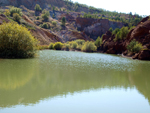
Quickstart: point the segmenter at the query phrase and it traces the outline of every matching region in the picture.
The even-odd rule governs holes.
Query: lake
[[[145,61],[133,60],[128,58],[124,58],[116,55],[112,55],[96,53],[70,52],[72,51],[60,51],[44,50],[39,52],[39,56],[35,58],[31,59],[0,59],[0,113],[150,113],[150,61]]]

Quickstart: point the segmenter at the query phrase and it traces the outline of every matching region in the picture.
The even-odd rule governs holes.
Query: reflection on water
[[[117,56],[93,53],[70,52],[58,51],[51,51],[46,50],[38,52],[40,54],[38,58],[21,60],[0,60],[0,107],[4,108],[22,104],[28,106],[31,104],[35,104],[40,103],[41,100],[52,98],[59,96],[62,96],[70,94],[82,93],[84,91],[103,90],[106,88],[110,90],[125,90],[131,89],[135,90],[135,88],[150,102],[150,79],[149,72],[150,62],[141,61],[128,59]]]

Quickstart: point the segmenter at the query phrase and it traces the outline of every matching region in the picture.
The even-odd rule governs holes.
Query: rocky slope
[[[123,23],[119,22],[116,22],[110,21],[106,19],[101,19],[85,18],[77,17],[76,20],[76,25],[78,30],[85,32],[85,34],[86,34],[92,38],[92,39],[96,40],[98,36],[101,36],[106,33],[107,30],[108,32],[109,28],[117,29],[115,28],[121,28],[123,27]]]
[[[126,56],[131,57],[134,59],[145,60],[150,60],[150,21],[149,17],[144,18],[134,29],[133,29],[129,32],[125,40],[117,41],[115,43],[114,38],[115,38],[114,34],[113,36],[111,32],[107,31],[103,37],[103,44],[101,48],[102,52],[108,53],[111,54],[122,54]],[[142,44],[143,48],[139,53],[133,54],[128,54],[127,45],[134,39],[140,43]]]

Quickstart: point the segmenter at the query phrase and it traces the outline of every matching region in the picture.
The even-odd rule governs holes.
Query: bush
[[[16,7],[12,7],[11,9],[10,7],[10,14],[12,17],[14,13],[18,13],[21,17],[22,15],[22,9]]]
[[[143,48],[142,44],[137,41],[134,39],[129,43],[129,45],[127,47],[128,51],[135,53],[137,53]]]
[[[38,41],[35,39],[34,38],[30,33],[27,28],[24,27],[16,23],[12,22],[10,23],[3,23],[0,27],[0,57],[3,58],[25,58],[34,57],[36,48],[37,46]]]
[[[60,42],[56,42],[54,45],[54,49],[58,50],[62,50],[61,49],[63,46],[64,45]]]
[[[109,30],[111,32],[113,32],[112,26]]]
[[[72,50],[73,49],[76,49],[78,44],[77,43],[73,41],[71,45]]]
[[[46,11],[45,8],[42,12],[42,18],[47,21],[48,20],[50,15],[49,11]]]
[[[118,31],[117,29],[116,35],[114,41],[122,40],[126,38],[128,33],[129,33],[128,27],[123,27]]]
[[[52,21],[52,23],[55,27],[57,24],[57,22],[56,21]]]
[[[39,26],[42,28],[49,29],[49,25],[46,23],[44,23]]]
[[[115,35],[121,30],[118,28],[117,28],[111,33]]]
[[[35,11],[42,11],[42,9],[39,4],[36,4],[35,9]]]
[[[92,52],[97,51],[97,47],[95,46],[94,42],[90,41],[91,42],[87,41],[87,43],[86,41],[82,48],[81,50],[87,52]]]
[[[39,50],[49,49],[49,46],[47,45],[41,45],[39,46],[38,47]]]
[[[75,40],[75,42],[79,45],[83,45],[85,42],[85,40],[79,39]]]
[[[100,38],[100,36],[96,39],[95,44],[98,48],[99,47],[102,45],[102,38]]]
[[[54,43],[50,43],[49,48],[50,49],[54,49]]]
[[[66,18],[64,16],[61,21],[62,22],[62,26],[65,26],[66,20]]]
[[[19,14],[18,13],[14,13],[13,16],[13,20],[19,23],[20,23],[21,18]]]
[[[70,44],[65,44],[63,48],[67,50],[68,52],[70,48]]]
[[[38,20],[41,18],[39,16],[35,18]]]
[[[10,12],[9,9],[5,9],[4,15],[5,14],[6,16],[10,16]]]

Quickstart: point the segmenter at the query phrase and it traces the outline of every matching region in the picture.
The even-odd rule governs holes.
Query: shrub
[[[62,22],[62,26],[65,26],[66,22],[66,18],[64,16],[61,21]]]
[[[19,14],[18,13],[14,13],[13,16],[13,20],[19,23],[20,23],[21,18]]]
[[[92,52],[97,51],[97,47],[95,46],[94,42],[90,41],[91,42],[87,41],[87,43],[86,41],[82,48],[81,50],[87,52]]]
[[[46,11],[45,8],[42,12],[42,18],[47,21],[48,20],[50,15],[49,11]]]
[[[55,27],[57,24],[57,22],[56,21],[52,21],[52,23]]]
[[[5,14],[6,16],[10,16],[10,12],[9,9],[5,9],[4,15]]]
[[[70,48],[70,44],[65,44],[64,46],[64,50],[65,48],[68,52]]]
[[[50,43],[49,48],[50,49],[54,49],[54,43]]]
[[[54,45],[54,49],[58,50],[62,50],[61,49],[63,46],[64,45],[60,42],[56,42]]]
[[[38,20],[41,18],[39,16],[35,18]]]
[[[42,28],[49,29],[49,25],[46,23],[44,23],[39,26]]]
[[[16,23],[12,22],[10,23],[3,23],[0,27],[0,57],[3,58],[26,58],[33,57],[35,55],[35,51],[37,46],[38,41],[35,39],[34,38],[30,33],[27,28],[24,27]]]
[[[72,49],[76,49],[78,44],[74,41],[73,40],[71,47]]]
[[[99,47],[102,45],[102,38],[100,38],[100,36],[96,39],[95,44],[98,48]]]
[[[79,39],[75,40],[75,42],[79,45],[83,45],[85,42],[85,40]]]
[[[36,4],[35,9],[34,7],[35,11],[42,11],[42,9],[39,4]]]
[[[121,40],[126,38],[128,33],[129,33],[128,27],[123,27],[118,31],[117,31],[114,41],[116,41]]]
[[[121,29],[117,28],[111,33],[113,34],[117,34],[120,30]]]
[[[142,44],[137,41],[134,39],[129,43],[129,45],[127,47],[128,51],[135,53],[137,53],[143,48]]]
[[[49,49],[49,46],[47,45],[41,45],[39,46],[38,47],[39,50]]]
[[[22,15],[22,9],[16,7],[12,7],[11,9],[10,7],[10,14],[12,17],[14,13],[18,13],[21,17]]]
[[[112,26],[109,30],[111,32],[113,32]]]

